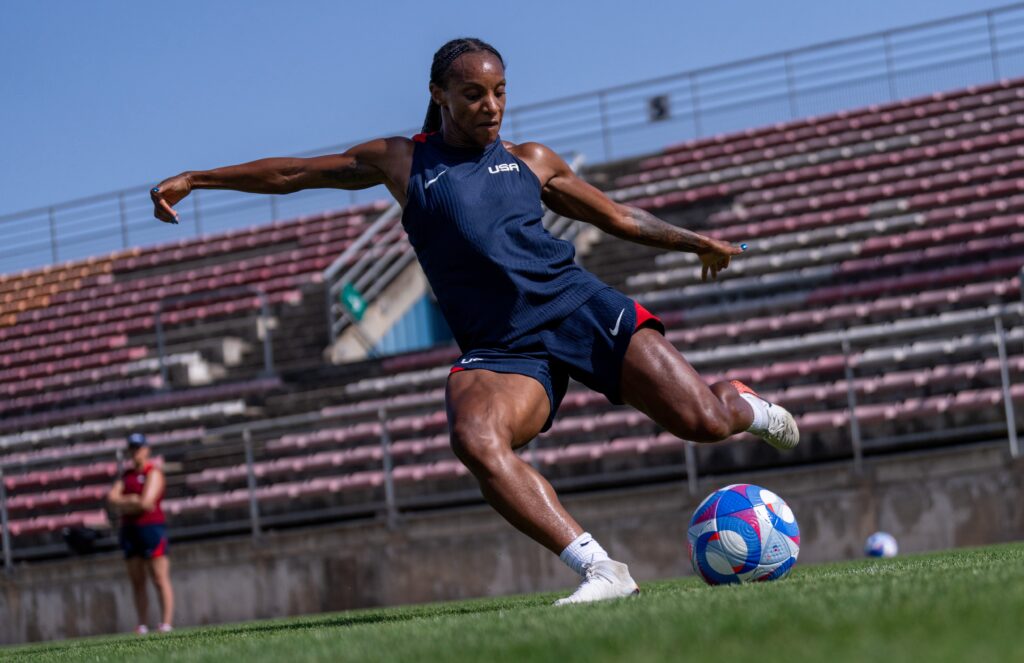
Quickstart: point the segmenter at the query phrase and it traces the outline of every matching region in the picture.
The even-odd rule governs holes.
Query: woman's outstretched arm
[[[741,248],[665,222],[645,210],[611,201],[604,193],[578,177],[564,160],[547,147],[536,143],[527,143],[518,147],[521,154],[541,180],[543,186],[542,197],[548,207],[561,215],[590,223],[614,236],[641,244],[672,250],[698,254],[702,263],[702,278],[716,278],[719,271],[727,268],[731,256],[741,253]]]
[[[351,190],[368,188],[380,184],[386,184],[393,193],[404,193],[404,187],[397,181],[408,168],[402,169],[403,156],[411,154],[409,140],[402,138],[389,138],[371,141],[351,148],[344,153],[306,158],[270,158],[203,171],[187,171],[164,180],[150,191],[154,207],[154,216],[164,222],[177,223],[178,213],[172,208],[194,189],[223,189],[262,194],[287,194],[307,189],[332,188]]]

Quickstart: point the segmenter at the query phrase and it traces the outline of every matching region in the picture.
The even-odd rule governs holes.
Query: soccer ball
[[[690,522],[688,533],[688,546],[691,562],[695,572],[711,585],[774,580],[786,577],[798,558],[800,540],[798,524],[792,511],[785,502],[773,492],[753,484],[734,484],[720,489],[708,496],[697,508]]]
[[[898,552],[898,545],[896,539],[889,533],[879,531],[874,533],[867,538],[865,545],[865,555],[872,557],[879,557],[888,558],[896,556]]]

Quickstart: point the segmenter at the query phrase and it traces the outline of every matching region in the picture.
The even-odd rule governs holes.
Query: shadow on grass
[[[232,635],[246,633],[266,633],[296,631],[326,628],[340,628],[371,624],[412,622],[419,619],[476,614],[485,614],[527,607],[545,606],[549,603],[546,598],[533,596],[515,599],[481,600],[455,605],[433,603],[416,606],[399,607],[355,613],[344,613],[303,618],[293,618],[286,621],[279,621],[219,627],[209,633],[212,635]]]
[[[412,622],[418,619],[493,613],[507,610],[550,605],[550,599],[545,595],[533,595],[528,597],[508,597],[501,599],[477,599],[454,605],[442,603],[390,607],[374,610],[320,615],[304,617],[299,616],[270,621],[193,627],[168,634],[152,634],[148,636],[120,635],[106,635],[83,639],[13,646],[9,648],[0,647],[0,659],[7,655],[17,655],[23,657],[38,657],[59,652],[69,654],[114,646],[142,651],[169,642],[185,643],[198,637],[215,638],[245,634],[273,635],[277,633],[290,633],[329,628],[343,628],[363,625]]]

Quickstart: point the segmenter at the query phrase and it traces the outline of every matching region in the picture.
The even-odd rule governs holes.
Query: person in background
[[[146,578],[148,574],[157,590],[160,599],[162,620],[157,629],[161,632],[171,632],[174,603],[167,551],[166,521],[161,506],[165,485],[164,473],[150,459],[150,450],[145,434],[132,432],[127,439],[131,465],[114,484],[108,495],[108,504],[121,517],[119,540],[124,553],[138,617],[137,634],[148,633]]]

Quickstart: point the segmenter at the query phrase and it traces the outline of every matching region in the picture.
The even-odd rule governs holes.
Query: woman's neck
[[[478,144],[462,132],[456,127],[447,123],[443,123],[440,133],[443,141],[447,146],[469,150],[483,150],[488,146]]]

